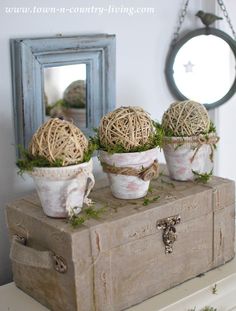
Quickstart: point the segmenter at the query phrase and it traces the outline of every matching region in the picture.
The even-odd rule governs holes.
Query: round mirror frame
[[[236,42],[229,35],[222,31],[218,29],[206,27],[205,28],[201,28],[188,33],[185,36],[175,43],[175,45],[171,47],[168,55],[166,61],[165,71],[167,83],[172,94],[179,100],[187,100],[188,98],[183,95],[180,91],[176,85],[174,78],[174,72],[173,68],[175,59],[177,54],[180,49],[186,42],[195,37],[201,35],[213,35],[218,37],[222,39],[227,42],[231,49],[236,59]],[[236,73],[235,78],[233,83],[231,87],[227,93],[223,97],[217,101],[212,103],[203,103],[205,107],[209,110],[217,107],[223,104],[233,96],[236,90]]]

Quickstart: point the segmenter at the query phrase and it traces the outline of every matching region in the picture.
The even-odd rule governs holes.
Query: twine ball
[[[147,143],[154,130],[151,118],[150,118],[149,114],[139,107],[121,107],[109,113],[102,118],[100,122],[99,129],[99,137],[101,145],[105,147],[108,146],[112,148],[118,145],[123,147],[127,152],[133,148],[137,147],[142,146]]]
[[[175,136],[187,137],[196,136],[200,134],[204,134],[209,131],[210,123],[210,119],[207,111],[205,107],[201,104],[190,100],[185,100],[187,101],[173,102],[164,114],[162,120],[162,126],[164,130],[169,131]]]
[[[85,107],[86,103],[86,85],[84,80],[79,80],[72,82],[65,90],[63,95],[63,99],[70,105],[74,107],[83,108]]]
[[[29,152],[34,156],[41,156],[47,159],[51,164],[56,160],[62,160],[62,166],[66,166],[76,164],[82,162],[84,157],[84,153],[88,148],[88,141],[80,129],[70,122],[56,118],[50,119],[39,128],[33,136],[29,146]]]

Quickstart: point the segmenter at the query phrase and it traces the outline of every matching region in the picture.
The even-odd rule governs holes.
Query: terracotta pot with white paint
[[[157,155],[157,147],[149,150],[140,152],[123,153],[119,153],[109,154],[108,152],[101,150],[99,152],[99,158],[103,167],[103,169],[107,174],[108,176],[112,194],[117,198],[124,199],[135,199],[143,197],[147,194],[150,182],[151,179],[157,177],[158,172]]]
[[[92,173],[93,165],[92,158],[89,162],[85,162],[81,164],[73,165],[62,167],[35,167],[30,174],[35,183],[37,192],[41,202],[44,213],[48,216],[55,218],[65,218],[69,216],[71,212],[78,214],[81,210],[84,203],[89,205],[90,201],[88,196],[95,183],[93,174]]]
[[[140,107],[132,106],[122,106],[107,114],[101,119],[98,130],[98,145],[100,150],[99,157],[103,169],[108,175],[112,193],[116,197],[122,199],[134,199],[144,197],[147,193],[149,185],[151,179],[157,177],[158,173],[157,152],[157,147],[160,143],[159,132],[149,114]]]
[[[212,121],[211,121],[207,111],[203,104],[190,100],[183,101],[178,101],[171,104],[168,109],[164,112],[161,125],[165,136],[162,143],[164,153],[169,172],[171,178],[182,181],[193,180],[198,176],[199,178],[203,174],[211,174],[213,167],[213,162],[214,150],[219,139],[216,134],[216,129]]]
[[[193,171],[194,171],[200,174],[209,173],[212,171],[213,167],[214,146],[218,141],[219,138],[214,134],[210,134],[207,140],[205,135],[193,137],[165,137],[164,142],[163,149],[169,173],[171,178],[175,180],[183,181],[194,180],[196,176],[194,175]]]

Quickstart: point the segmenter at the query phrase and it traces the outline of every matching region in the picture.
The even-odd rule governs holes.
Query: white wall
[[[218,171],[218,175],[232,179],[236,181],[236,142],[235,138],[236,112],[236,95],[234,95],[229,101],[217,109],[218,129],[219,135],[221,139],[219,144],[218,153]],[[236,4],[235,0],[224,0],[228,12],[235,31],[236,31]],[[220,29],[226,32],[232,37],[232,33],[225,19],[219,22],[218,25]],[[223,16],[222,12],[218,6],[216,7],[218,15]]]
[[[12,199],[21,196],[34,188],[30,179],[25,176],[25,181],[17,175],[17,170],[15,166],[15,154],[13,122],[9,38],[51,36],[60,33],[67,35],[90,33],[104,33],[117,34],[117,100],[116,105],[138,105],[143,107],[152,114],[153,119],[160,119],[163,112],[173,100],[167,87],[164,75],[164,65],[170,41],[177,23],[178,14],[184,1],[180,0],[99,0],[18,0],[0,0],[0,38],[1,56],[0,61],[1,75],[0,92],[1,96],[0,105],[0,173],[0,202],[1,206],[0,213],[0,285],[11,280],[10,267],[8,257],[9,245],[4,216],[4,208],[6,203]],[[130,16],[119,14],[109,15],[105,14],[101,16],[90,14],[82,15],[70,14],[52,15],[40,14],[36,15],[24,14],[14,14],[10,15],[5,13],[5,7],[14,6],[29,7],[28,6],[74,7],[93,5],[103,7],[110,5],[116,6],[151,7],[155,8],[155,15],[144,15]],[[183,30],[189,30],[201,26],[194,15],[201,7],[202,1],[190,1],[190,6]],[[233,114],[229,114],[234,101],[230,103],[221,109],[223,118],[228,118],[228,113],[231,118],[224,130],[230,134],[221,144],[229,149],[228,140],[232,142],[233,138],[229,123],[233,121]],[[233,0],[228,1],[233,11]],[[99,171],[97,167],[97,176]],[[231,173],[229,168],[227,172]]]

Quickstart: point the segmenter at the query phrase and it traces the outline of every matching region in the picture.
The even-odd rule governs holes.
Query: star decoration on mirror
[[[186,73],[193,72],[193,68],[195,65],[191,63],[193,62],[189,61],[187,62],[189,63],[182,65],[185,67],[185,71]]]

